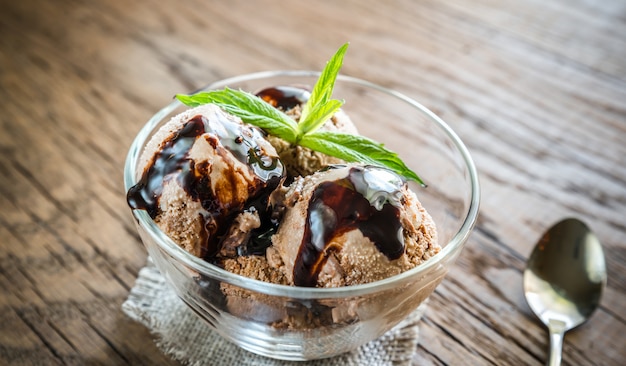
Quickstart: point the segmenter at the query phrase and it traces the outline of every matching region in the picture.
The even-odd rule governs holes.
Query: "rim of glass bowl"
[[[404,273],[371,283],[335,288],[318,288],[298,287],[269,283],[232,273],[209,263],[189,253],[180,247],[161,230],[144,210],[133,210],[133,214],[140,225],[144,227],[155,240],[161,249],[174,259],[206,276],[243,288],[273,296],[283,296],[291,298],[312,299],[335,298],[359,296],[389,289],[408,282],[433,268],[460,249],[468,237],[477,219],[480,197],[479,184],[475,165],[465,145],[452,129],[440,118],[421,104],[401,93],[358,78],[340,75],[337,80],[377,90],[400,99],[419,110],[432,120],[451,140],[462,156],[469,174],[471,189],[470,204],[462,225],[449,243],[437,254],[424,263]],[[177,99],[150,118],[134,139],[127,155],[124,171],[124,181],[126,191],[137,182],[135,169],[143,147],[153,130],[161,120],[182,104]],[[283,71],[279,70],[251,73],[221,80],[208,85],[200,90],[217,89],[239,82],[274,77],[318,77],[320,72],[303,70]]]

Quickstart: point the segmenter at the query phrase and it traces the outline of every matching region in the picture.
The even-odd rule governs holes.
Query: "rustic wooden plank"
[[[53,344],[56,340],[38,332],[10,307],[1,307],[0,312],[0,360],[3,364],[20,365],[28,365],[41,364],[58,365],[63,364],[61,357],[57,354],[58,344]]]
[[[626,42],[620,35],[626,33],[626,23],[617,19],[626,13],[626,1],[615,1],[610,3],[586,2],[582,1],[573,6],[571,2],[563,1],[552,2],[543,6],[541,12],[536,11],[538,2],[531,1],[520,4],[512,2],[479,1],[471,4],[460,2],[449,2],[444,5],[452,8],[504,32],[513,34],[535,44],[553,57],[564,57],[583,67],[588,67],[624,81],[625,64],[617,57],[610,57],[616,54],[616,47],[623,49]],[[610,22],[612,27],[605,26]]]

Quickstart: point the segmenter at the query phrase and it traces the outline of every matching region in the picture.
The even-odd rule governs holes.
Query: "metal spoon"
[[[564,333],[586,321],[597,307],[607,280],[607,274],[602,246],[597,238],[584,223],[576,219],[569,218],[558,223],[547,231],[536,245],[528,261],[523,280],[526,300],[535,315],[548,327],[550,334],[550,357],[547,365],[560,365],[562,349]]]

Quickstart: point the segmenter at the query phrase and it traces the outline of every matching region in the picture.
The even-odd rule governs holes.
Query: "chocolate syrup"
[[[255,255],[265,255],[266,249],[272,244],[271,237],[276,233],[280,221],[273,216],[273,210],[269,203],[269,197],[272,190],[266,190],[264,194],[260,195],[255,199],[250,201],[246,205],[245,211],[254,211],[258,212],[261,224],[258,228],[253,229],[247,242],[239,246],[237,254],[240,256]],[[280,182],[273,182],[272,189],[277,187]]]
[[[351,168],[348,177],[334,181],[324,182],[318,185],[311,197],[307,214],[305,229],[298,255],[294,264],[293,276],[295,285],[311,287],[316,286],[318,276],[324,264],[330,255],[341,250],[333,240],[343,234],[354,229],[359,229],[365,237],[369,238],[381,253],[391,260],[399,258],[404,253],[404,245],[399,208],[389,202],[384,203],[378,210],[354,185],[362,180],[363,170]]]
[[[155,154],[150,165],[144,172],[139,182],[127,192],[127,201],[132,209],[145,209],[153,219],[159,214],[158,205],[164,183],[170,179],[177,179],[178,183],[189,195],[194,200],[199,202],[204,210],[201,214],[204,221],[203,243],[201,249],[201,256],[209,260],[219,251],[220,242],[230,226],[235,216],[245,208],[251,209],[256,202],[254,198],[266,203],[255,210],[267,211],[267,197],[278,184],[283,174],[283,167],[278,159],[264,155],[254,140],[261,137],[261,132],[255,129],[248,130],[244,127],[227,119],[218,113],[214,113],[209,120],[201,115],[194,116],[187,121],[180,130],[162,144],[160,151]],[[211,187],[210,174],[211,166],[205,162],[196,164],[189,157],[189,152],[195,141],[202,135],[213,147],[216,154],[224,156],[229,152],[239,160],[247,164],[259,179],[249,189],[250,202],[221,202],[215,196]],[[236,182],[240,173],[231,168],[222,169],[222,180]]]
[[[193,161],[187,158],[189,150],[194,143],[197,137],[205,133],[205,126],[199,115],[185,123],[182,129],[175,134],[171,139],[164,143],[160,150],[153,158],[152,162],[142,176],[139,182],[134,186],[130,188],[127,194],[127,201],[130,207],[134,209],[143,209],[147,211],[151,218],[155,218],[158,213],[158,200],[162,192],[163,186],[166,180],[171,178],[171,174],[177,172],[181,172],[180,178],[183,182],[183,186],[187,186],[192,183],[188,179],[189,174],[193,169]]]
[[[306,90],[302,88],[290,86],[275,86],[277,87],[266,88],[255,94],[266,102],[275,107],[286,111],[307,102],[311,94]]]

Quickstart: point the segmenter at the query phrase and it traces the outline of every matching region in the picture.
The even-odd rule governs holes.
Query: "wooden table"
[[[565,336],[564,363],[574,365],[618,365],[626,360],[626,29],[626,1],[556,0],[500,1],[488,0],[356,1],[136,1],[26,0],[0,3],[0,364],[175,364],[158,351],[148,330],[124,316],[120,308],[147,256],[135,232],[122,185],[122,167],[129,144],[142,124],[177,92],[189,92],[212,81],[239,74],[272,69],[319,69],[340,43],[352,42],[343,72],[396,89],[415,98],[444,118],[468,145],[480,172],[483,197],[479,222],[458,262],[434,295],[421,328],[420,344],[414,358],[415,364],[542,364],[547,356],[547,333],[527,307],[522,295],[522,270],[536,240],[550,225],[568,215],[583,219],[594,229],[604,245],[610,279],[600,307],[588,323]]]

